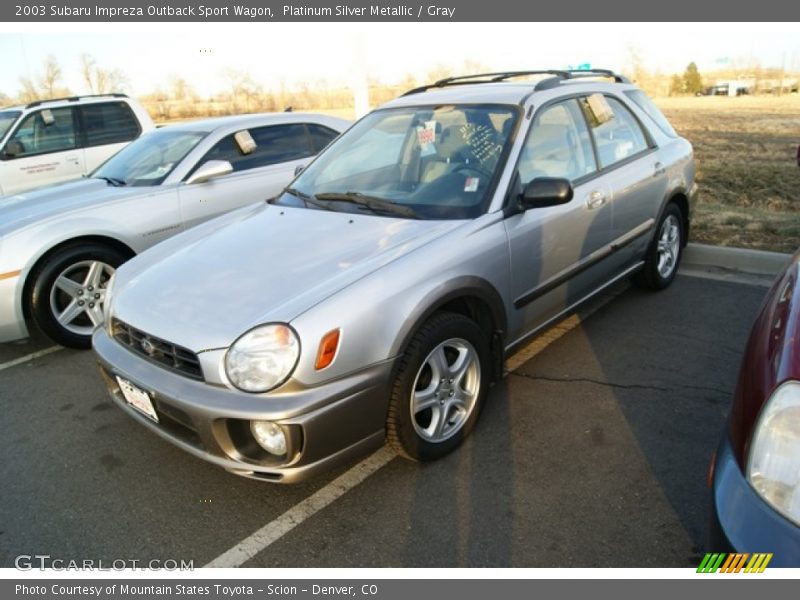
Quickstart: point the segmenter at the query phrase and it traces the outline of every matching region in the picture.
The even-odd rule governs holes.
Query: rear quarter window
[[[131,141],[137,137],[141,131],[139,124],[127,103],[123,102],[110,102],[85,105],[81,107],[87,146],[97,146]]]
[[[631,100],[649,116],[666,135],[675,138],[679,137],[677,133],[661,111],[651,99],[641,90],[629,90],[624,92]]]

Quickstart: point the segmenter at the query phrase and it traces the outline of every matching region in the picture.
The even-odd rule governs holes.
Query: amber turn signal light
[[[316,370],[320,370],[329,366],[332,362],[336,354],[340,337],[340,329],[335,329],[325,334],[320,343],[315,366]]]

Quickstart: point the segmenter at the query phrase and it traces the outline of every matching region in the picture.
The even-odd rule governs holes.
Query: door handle
[[[659,161],[654,164],[654,176],[658,176],[664,174],[666,171],[666,167]]]
[[[607,202],[607,195],[599,191],[592,191],[589,195],[586,201],[586,206],[590,209],[595,209],[603,205]]]

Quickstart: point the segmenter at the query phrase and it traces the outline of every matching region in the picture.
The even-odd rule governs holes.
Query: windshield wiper
[[[362,206],[370,210],[375,213],[392,214],[414,219],[419,218],[415,211],[409,206],[396,204],[390,201],[377,197],[366,195],[359,192],[350,191],[342,193],[338,192],[322,193],[316,194],[315,198],[319,200],[337,202],[347,202]]]
[[[334,210],[330,206],[317,201],[311,196],[295,188],[286,188],[284,192],[301,199],[305,204],[307,208],[309,204],[315,207],[324,210]],[[272,204],[278,197],[277,197],[267,201]]]
[[[112,185],[116,187],[126,186],[128,184],[123,180],[118,178],[99,176],[94,178],[97,178],[103,180]]]

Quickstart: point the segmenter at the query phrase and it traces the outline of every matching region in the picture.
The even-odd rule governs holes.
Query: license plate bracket
[[[127,403],[139,412],[155,422],[159,422],[158,416],[155,410],[150,394],[126,379],[116,376],[116,379],[123,397]]]

